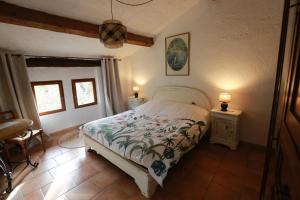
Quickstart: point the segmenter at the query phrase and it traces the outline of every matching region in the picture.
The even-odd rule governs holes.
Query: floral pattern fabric
[[[120,114],[94,121],[87,123],[81,127],[84,133],[108,148],[122,156],[148,168],[150,174],[161,186],[167,174],[168,170],[176,164],[182,156],[185,153],[195,146],[203,134],[201,128],[205,126],[204,122],[191,119],[180,118],[170,119],[164,116],[148,116],[144,114],[139,114],[134,109]]]

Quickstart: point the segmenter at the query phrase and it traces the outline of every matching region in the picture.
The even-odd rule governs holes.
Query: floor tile
[[[90,151],[86,152],[85,148],[72,149],[63,148],[58,145],[59,137],[65,134],[62,132],[57,135],[52,135],[46,139],[47,150],[45,154],[39,145],[32,148],[32,154],[40,163],[39,167],[35,170],[29,167],[21,166],[17,169],[18,172],[14,174],[14,183],[16,187],[7,199],[10,200],[38,199],[55,200],[90,199],[113,200],[146,200],[135,183],[134,179],[94,151]],[[229,200],[239,199],[243,200],[258,199],[264,159],[264,149],[249,144],[241,143],[237,150],[233,151],[222,145],[212,145],[201,141],[196,147],[183,157],[177,165],[169,171],[168,175],[164,182],[164,188],[158,186],[156,192],[150,200],[218,199]]]
[[[245,186],[254,190],[258,192],[260,191],[261,183],[261,176],[259,174],[251,172],[252,171],[248,171],[243,178],[244,182],[243,180],[243,186]]]
[[[72,199],[68,199],[66,195],[62,195],[56,199],[54,200],[70,200]]]
[[[241,192],[241,196],[240,200],[256,200],[256,199],[258,200],[259,198],[259,192],[250,188],[246,187],[243,187]]]
[[[263,162],[261,161],[253,161],[249,160],[247,161],[246,172],[252,171],[251,172],[259,174],[261,176],[262,176],[264,167],[264,160]]]
[[[112,170],[108,168],[108,169],[99,173],[95,176],[91,178],[91,181],[101,189],[105,189],[106,188],[122,177],[122,176],[119,175],[119,173],[116,173],[115,170]]]
[[[249,154],[249,155],[248,159],[254,161],[258,161],[263,162],[265,158],[265,150],[260,147],[256,148],[252,148]]]
[[[120,190],[116,190],[112,188],[108,187],[107,189],[99,193],[93,198],[91,199],[96,200],[126,200],[131,197],[127,195],[122,191]]]
[[[21,190],[24,196],[25,196],[31,192],[35,191],[48,184],[52,182],[53,181],[53,177],[48,173],[50,172],[45,172],[34,178],[24,182],[23,184],[22,182]]]
[[[233,174],[230,172],[221,168],[216,172],[216,173],[213,178],[212,183],[215,184],[220,185],[226,189],[229,190],[233,191],[237,193],[240,193],[241,191],[243,181],[243,177],[237,174]]]
[[[49,171],[53,177],[60,177],[73,171],[76,169],[80,168],[80,167],[89,162],[89,160],[85,158],[87,157],[82,156],[84,157],[78,157],[70,161],[68,161],[54,168]]]
[[[214,178],[216,172],[215,169],[211,169],[199,167],[196,164],[195,167],[192,172],[187,175],[186,178],[176,183],[184,183],[188,182],[192,183],[196,183],[199,185],[201,185],[201,189],[204,190],[206,190],[208,187],[210,183],[213,180],[213,176]]]
[[[140,191],[138,187],[134,181],[134,179],[130,177],[124,177],[114,182],[111,186],[110,184],[110,188],[114,189],[115,190],[119,190],[123,192],[126,196],[130,197],[141,194],[140,193]]]
[[[21,189],[21,185],[23,184],[18,184],[20,185],[16,186],[6,199],[7,200],[23,200],[23,195]],[[1,198],[1,194],[0,196]]]
[[[70,151],[66,151],[68,152],[65,152],[59,155],[54,157],[54,160],[59,164],[61,164],[73,159],[77,156],[76,154]]]
[[[40,156],[41,160],[47,160],[59,155],[63,153],[62,152],[59,148],[60,147],[55,146],[55,147],[48,148],[45,153],[44,151]]]
[[[73,188],[77,186],[76,185],[74,182],[72,177],[64,176],[66,177],[57,178],[51,183],[43,187],[42,186],[42,191],[45,198],[45,200],[52,200],[57,198],[64,194]]]
[[[209,187],[204,196],[204,199],[207,200],[238,200],[240,196],[240,194],[238,194],[227,189],[217,184],[213,184],[213,182]]]
[[[78,155],[81,155],[86,154],[86,150],[83,146],[83,148],[77,148],[72,150],[72,152]]]
[[[38,175],[55,167],[58,166],[57,162],[53,159],[48,159],[50,160],[40,161],[39,160],[39,164],[38,168],[34,169],[32,172],[33,177],[37,176]]]
[[[98,193],[100,192],[98,187],[90,181],[88,181],[79,185],[68,192],[64,195],[69,199],[74,200],[86,200],[90,199]]]
[[[174,186],[173,190],[169,191],[170,192],[174,194],[174,196],[176,196],[180,198],[178,199],[186,200],[195,199],[200,200],[204,198],[204,195],[206,191],[204,187],[200,187],[202,186],[201,183],[196,182],[194,181],[190,181],[189,179],[186,179],[179,181],[181,183]]]
[[[39,190],[31,192],[23,197],[23,200],[44,200],[44,197],[42,192],[40,191],[42,190]]]
[[[63,195],[61,196],[54,200],[71,200],[67,198],[66,195]]]
[[[94,163],[89,163],[73,171],[66,175],[68,177],[72,178],[73,182],[76,184],[80,184],[86,180],[97,175],[97,174],[103,170],[105,170],[105,168],[102,168],[96,167],[92,164]]]
[[[240,175],[238,176],[243,176],[245,173],[247,162],[247,160],[243,159],[242,159],[235,157],[225,156],[228,158],[223,159],[220,164],[220,168],[221,168],[230,172],[233,174]]]
[[[199,168],[203,170],[208,170],[213,171],[215,172],[218,168],[220,166],[221,160],[214,157],[212,157],[204,153],[200,153],[196,156],[195,157],[195,168]]]

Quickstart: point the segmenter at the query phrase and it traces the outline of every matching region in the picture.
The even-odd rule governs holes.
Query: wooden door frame
[[[280,96],[280,90],[282,82],[282,78],[283,68],[285,49],[286,43],[286,39],[288,27],[289,13],[290,0],[285,0],[284,3],[283,15],[282,19],[281,32],[279,49],[278,56],[277,69],[276,73],[275,86],[273,95],[273,99],[271,115],[271,120],[270,118],[268,137],[266,155],[264,166],[262,179],[261,184],[260,199],[263,199],[264,193],[265,195],[266,185],[267,181],[270,162],[272,154],[273,144],[274,140],[278,140],[279,139],[274,137],[275,133],[277,117],[278,108]]]
[[[290,8],[292,7],[299,6],[299,0],[297,0],[297,3],[292,5],[290,0],[285,0],[284,3],[283,15],[282,19],[281,32],[279,49],[278,56],[277,68],[275,85],[274,92],[272,108],[269,129],[267,147],[266,155],[262,179],[261,184],[260,199],[264,199],[264,197],[266,190],[266,186],[268,178],[268,174],[270,167],[271,158],[273,153],[274,141],[278,146],[279,137],[276,133],[276,129],[277,117],[278,110],[280,98],[281,87],[283,83],[282,79],[285,59],[291,60],[293,57],[285,58],[286,45],[287,39],[287,34],[289,22]],[[287,100],[288,100],[286,95],[282,103],[286,104]],[[290,75],[291,71],[289,68],[288,80],[291,79]],[[285,113],[282,115],[285,116],[286,112],[286,107],[285,109]],[[294,22],[297,23],[297,18]],[[285,86],[288,87],[290,83]],[[294,27],[296,30],[296,25]],[[297,16],[299,17],[299,13]]]

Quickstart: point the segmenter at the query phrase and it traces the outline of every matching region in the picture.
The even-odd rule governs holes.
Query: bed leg
[[[150,176],[149,179],[137,179],[136,177],[135,182],[138,186],[141,192],[146,198],[150,198],[155,192],[157,184]]]

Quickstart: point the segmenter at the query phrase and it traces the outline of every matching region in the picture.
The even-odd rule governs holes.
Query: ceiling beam
[[[85,59],[75,58],[51,57],[35,57],[33,58],[27,58],[26,61],[27,67],[99,67],[101,66],[101,62],[100,59]]]
[[[52,31],[78,35],[91,38],[99,38],[99,25],[81,21],[69,18],[58,16],[35,10],[0,1],[0,22],[17,25],[29,27],[42,29]],[[153,38],[139,35],[128,32],[127,39],[127,43],[130,44],[144,46],[149,47],[154,44]]]

